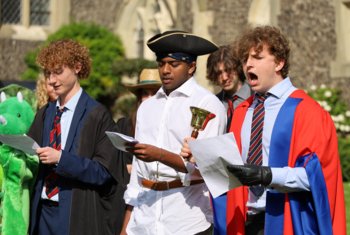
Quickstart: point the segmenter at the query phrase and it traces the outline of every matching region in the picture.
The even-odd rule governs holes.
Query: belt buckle
[[[157,190],[162,191],[171,189],[170,188],[170,186],[168,181],[159,181],[155,183],[155,190]]]

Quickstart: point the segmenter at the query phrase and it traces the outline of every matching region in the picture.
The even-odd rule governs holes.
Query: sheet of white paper
[[[198,139],[190,141],[189,144],[192,154],[195,157],[196,163],[203,178],[208,187],[209,190],[214,198],[221,195],[226,192],[233,188],[240,186],[241,184],[237,178],[227,170],[226,166],[230,164],[243,165],[243,162],[234,137],[232,133],[229,133],[215,137],[203,139]]]
[[[137,143],[138,141],[132,137],[130,136],[125,135],[121,133],[115,132],[105,131],[106,135],[108,136],[111,141],[113,145],[113,146],[122,151],[126,152],[125,145],[127,143]]]
[[[40,147],[32,138],[24,134],[25,135],[0,135],[0,142],[1,142],[14,148],[22,151],[28,154],[35,155],[36,155],[36,151],[35,150]]]

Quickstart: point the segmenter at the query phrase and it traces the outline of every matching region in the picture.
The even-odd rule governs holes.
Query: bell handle
[[[197,138],[199,133],[198,129],[193,129],[191,135],[192,138],[196,139]]]

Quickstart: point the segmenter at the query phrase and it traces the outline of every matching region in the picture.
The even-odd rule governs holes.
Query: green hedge
[[[350,139],[349,137],[343,138],[344,137],[339,137],[338,140],[339,145],[340,159],[342,167],[343,180],[346,182],[349,182],[350,180]]]
[[[319,87],[313,86],[307,91],[309,95],[319,102],[322,107],[330,113],[335,125],[337,131],[339,148],[340,158],[342,169],[343,179],[346,183],[350,181],[350,113],[348,105],[343,101],[341,95],[341,91],[337,89],[333,88],[327,88],[324,84]]]

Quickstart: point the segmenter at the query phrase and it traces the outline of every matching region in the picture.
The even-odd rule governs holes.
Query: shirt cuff
[[[134,207],[138,205],[138,198],[139,190],[132,186],[128,185],[127,189],[124,194],[124,199],[126,204],[129,205],[134,206]]]
[[[271,168],[272,176],[272,180],[270,185],[269,188],[275,188],[282,192],[294,192],[302,190],[303,191],[309,191],[310,187],[307,175],[304,167],[293,167],[295,168],[288,167],[284,167],[282,168]]]
[[[60,150],[60,153],[58,161],[55,165],[57,166],[58,165],[60,161],[62,156],[62,151],[64,150]]]
[[[272,179],[270,185],[284,185],[286,178],[286,174],[284,168],[271,168],[272,175]]]
[[[180,173],[178,174],[180,178],[183,185],[186,186],[190,186],[191,180],[191,176],[196,169],[196,167],[194,163],[187,161],[183,158],[181,157],[187,170],[187,173]]]

